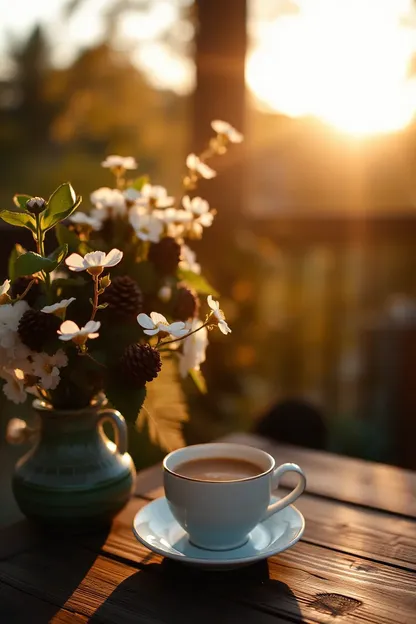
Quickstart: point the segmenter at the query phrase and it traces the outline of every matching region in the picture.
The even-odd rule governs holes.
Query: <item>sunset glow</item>
[[[293,117],[312,115],[343,131],[360,135],[383,133],[398,130],[408,125],[416,111],[416,80],[409,77],[410,62],[416,51],[416,25],[405,19],[406,10],[410,10],[410,2],[406,0],[349,0],[345,2],[330,0],[298,0],[298,13],[283,16],[264,26],[248,60],[246,72],[248,85],[259,101],[269,109]]]

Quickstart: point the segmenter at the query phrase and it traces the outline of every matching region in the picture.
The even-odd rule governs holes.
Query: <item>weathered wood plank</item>
[[[274,456],[278,463],[291,462],[298,463],[305,471],[308,481],[307,492],[347,502],[416,518],[416,473],[391,466],[376,463],[293,446],[277,444],[267,439],[249,434],[234,434],[221,440],[255,446],[262,448]]]
[[[62,553],[52,549],[24,553],[14,558],[6,565],[0,563],[0,579],[17,588],[55,604],[61,604],[63,608],[87,616],[90,623],[127,624],[141,622],[148,624],[167,624],[216,621],[233,624],[274,624],[288,621],[273,614],[264,613],[254,605],[242,603],[228,598],[227,592],[220,591],[201,582],[190,589],[188,585],[177,583],[176,577],[177,571],[167,570],[166,566],[153,563],[146,565],[145,569],[139,569],[101,556],[97,557],[82,578],[78,578],[77,567],[85,556],[85,550],[64,548]],[[42,574],[36,568],[42,558]]]
[[[300,542],[292,549],[263,563],[239,571],[224,573],[205,573],[166,561],[160,564],[161,558],[155,555],[149,559],[146,549],[129,541],[125,554],[126,559],[134,555],[142,560],[138,567],[99,555],[91,559],[91,553],[66,543],[59,548],[55,544],[18,555],[7,562],[0,562],[0,579],[18,589],[64,608],[91,618],[90,622],[116,622],[120,624],[139,621],[175,623],[196,621],[203,617],[203,621],[273,623],[273,615],[283,621],[327,623],[333,615],[348,614],[347,622],[356,623],[365,621],[377,624],[410,624],[416,611],[415,574],[388,566],[339,553],[314,545]]]
[[[365,510],[349,505],[320,499],[304,494],[297,502],[297,506],[306,518],[306,529],[302,539],[307,542],[349,554],[416,571],[416,525],[413,521],[383,513],[381,514],[371,510]],[[104,545],[104,550],[125,557],[127,552],[135,561],[135,550],[129,551],[133,538],[131,528],[135,513],[146,503],[141,499],[133,499],[117,517],[113,525],[112,530]],[[153,495],[163,495],[163,489],[152,491]]]
[[[51,621],[57,624],[82,624],[88,621],[86,617],[60,608],[52,604],[16,589],[3,583],[0,583],[0,623],[5,624],[44,624]]]
[[[391,466],[331,454],[287,445],[279,445],[265,438],[249,434],[234,434],[220,440],[259,447],[268,452],[280,463],[289,462],[296,462],[304,469],[307,476],[307,492],[332,499],[416,518],[416,473]],[[162,470],[160,465],[148,469],[143,476],[138,475],[135,491],[136,495],[151,498],[155,497],[151,493],[162,485]],[[290,476],[283,482],[290,483]]]

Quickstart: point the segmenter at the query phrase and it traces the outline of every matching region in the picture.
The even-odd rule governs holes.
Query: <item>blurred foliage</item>
[[[41,28],[37,26],[24,44],[10,51],[15,70],[11,78],[0,83],[0,140],[3,148],[0,157],[0,198],[3,209],[10,206],[15,191],[43,195],[59,181],[70,180],[86,199],[90,190],[102,184],[102,173],[98,165],[104,153],[132,154],[139,159],[141,167],[157,179],[163,176],[164,183],[175,191],[183,172],[182,166],[188,141],[187,121],[189,101],[172,93],[152,89],[125,53],[115,51],[108,43],[81,51],[70,67],[60,70],[51,66],[46,41]]]

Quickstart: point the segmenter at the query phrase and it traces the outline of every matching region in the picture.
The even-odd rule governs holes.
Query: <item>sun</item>
[[[406,127],[416,113],[416,80],[409,77],[409,69],[412,57],[416,54],[416,31],[410,20],[405,21],[404,14],[410,14],[410,0],[297,0],[298,13],[284,16],[265,26],[257,44],[248,59],[246,70],[246,79],[249,87],[258,99],[271,110],[293,117],[312,115],[343,131],[353,134],[366,135],[392,132]]]

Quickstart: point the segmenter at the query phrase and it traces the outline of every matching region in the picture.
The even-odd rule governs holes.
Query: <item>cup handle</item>
[[[299,475],[299,480],[295,488],[291,492],[281,499],[269,505],[264,518],[267,518],[291,504],[302,494],[306,487],[306,477],[302,470],[297,464],[291,463],[285,463],[275,469],[272,478],[272,489],[276,489],[283,474],[290,471],[295,472]]]
[[[99,423],[100,427],[105,422],[111,423],[115,434],[115,443],[119,453],[123,455],[127,452],[127,441],[128,437],[127,426],[124,418],[121,413],[117,410],[109,408],[105,408],[99,411],[100,418]]]

